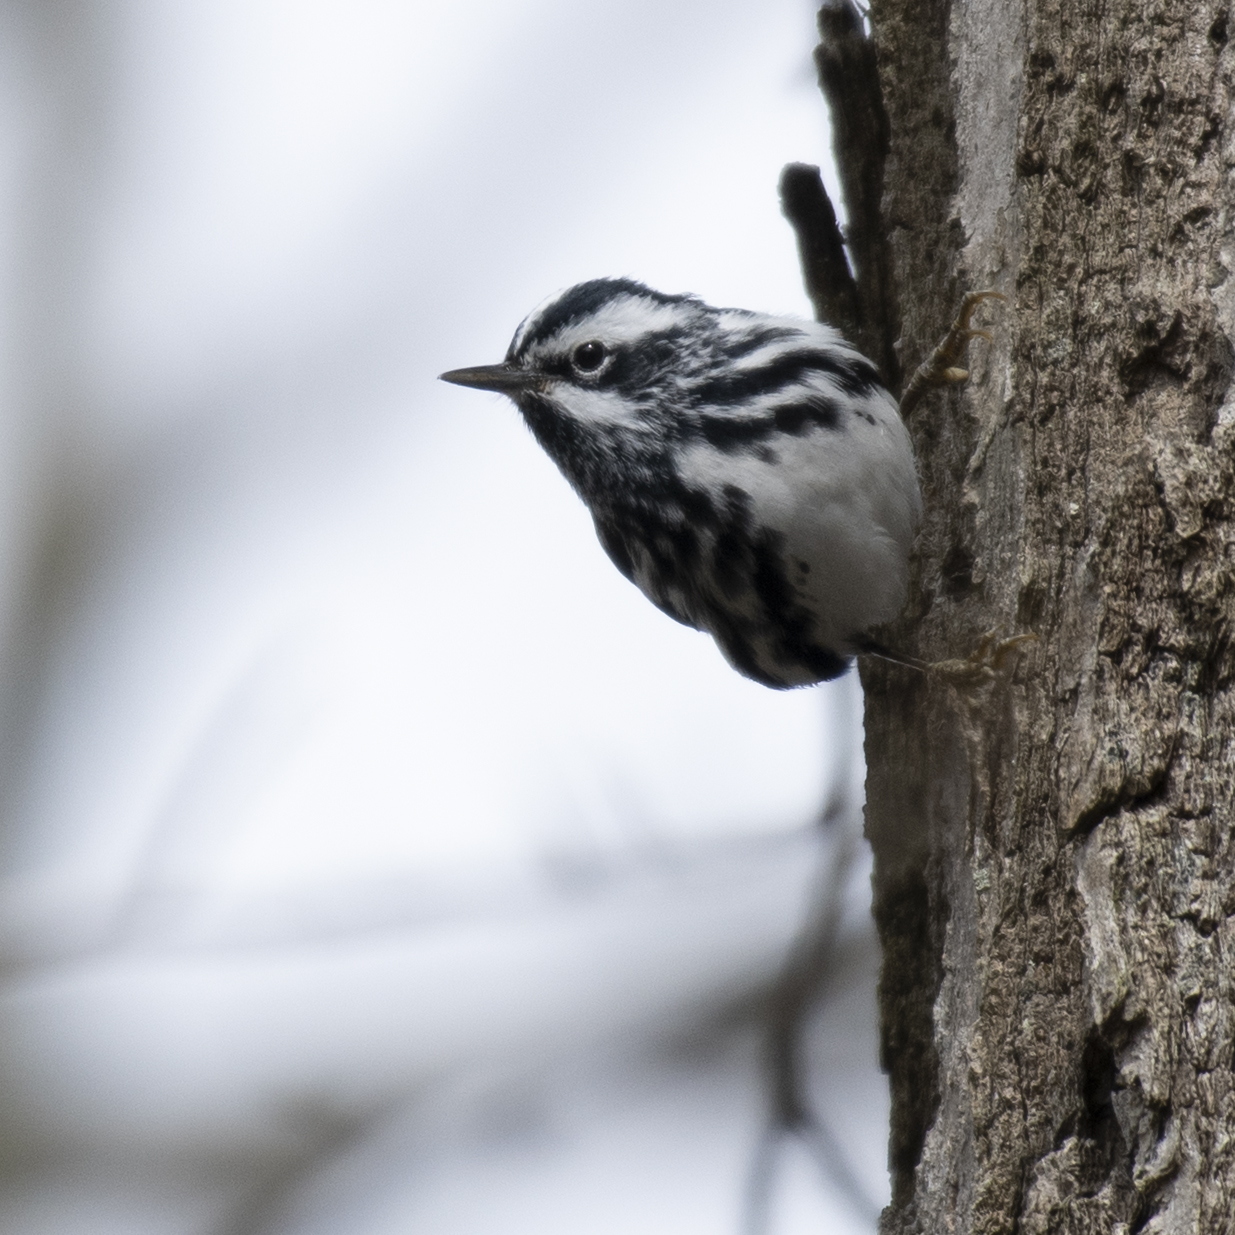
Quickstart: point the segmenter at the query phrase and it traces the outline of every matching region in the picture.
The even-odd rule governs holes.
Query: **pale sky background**
[[[583,509],[503,400],[437,383],[441,370],[499,359],[521,317],[550,291],[596,275],[627,275],[718,303],[808,315],[792,236],[775,199],[783,163],[828,160],[827,117],[814,81],[810,0],[404,3],[387,0],[135,0],[121,4],[48,2],[0,6],[0,652],[7,674],[0,881],[1,1230],[19,1235],[383,1235],[395,1232],[737,1232],[744,1179],[760,1128],[756,996],[777,972],[829,850],[813,827],[831,785],[860,798],[860,702],[855,678],[807,691],[774,693],[734,675],[711,643],[656,612],[606,561]],[[840,979],[811,1036],[818,1100],[872,1200],[883,1201],[886,1087],[875,1066],[872,942],[863,869],[851,881]],[[791,1147],[776,1178],[769,1235],[870,1230],[867,1221]]]

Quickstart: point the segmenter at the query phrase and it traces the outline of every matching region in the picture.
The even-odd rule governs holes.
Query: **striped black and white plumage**
[[[771,688],[793,687],[835,678],[864,644],[864,631],[895,616],[904,601],[911,544],[921,509],[912,445],[895,403],[870,363],[825,324],[709,306],[694,296],[662,294],[631,280],[600,279],[576,285],[545,302],[519,326],[503,363],[442,375],[458,384],[502,391],[512,397],[533,433],[586,503],[609,558],[659,607],[680,622],[711,633],[734,668]]]

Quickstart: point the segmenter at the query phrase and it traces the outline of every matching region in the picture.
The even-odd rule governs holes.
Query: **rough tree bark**
[[[910,371],[938,339],[964,291],[996,288],[1008,304],[983,312],[997,334],[991,350],[979,344],[969,387],[930,399],[911,419],[927,505],[910,605],[887,639],[926,659],[958,656],[996,625],[1038,634],[1010,675],[968,699],[939,682],[875,661],[862,666],[867,696],[868,832],[876,853],[876,914],[885,950],[882,984],[883,1048],[893,1093],[893,1202],[882,1218],[885,1232],[1225,1232],[1235,1227],[1235,393],[1231,384],[1235,313],[1235,66],[1224,0],[872,0],[871,26],[889,126],[882,206],[896,300],[889,316],[901,366]]]

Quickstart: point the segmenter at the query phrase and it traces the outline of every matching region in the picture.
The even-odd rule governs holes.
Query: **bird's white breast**
[[[715,492],[730,484],[749,495],[754,523],[778,532],[784,539],[784,574],[815,618],[820,642],[841,652],[851,650],[853,636],[895,616],[905,599],[911,543],[920,517],[921,501],[911,441],[891,397],[878,391],[857,402],[870,419],[852,413],[837,427],[814,426],[799,435],[784,434],[768,440],[766,451],[746,450],[723,452],[701,445],[684,448],[678,464],[683,480]]]

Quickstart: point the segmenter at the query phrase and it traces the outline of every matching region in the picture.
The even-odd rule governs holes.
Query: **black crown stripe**
[[[512,350],[506,359],[515,361],[534,344],[549,339],[564,327],[592,315],[607,304],[626,296],[639,297],[660,305],[696,303],[703,307],[696,297],[662,293],[634,280],[604,278],[587,281],[571,287],[542,311],[538,319],[532,323],[526,336],[521,339],[517,354]]]

